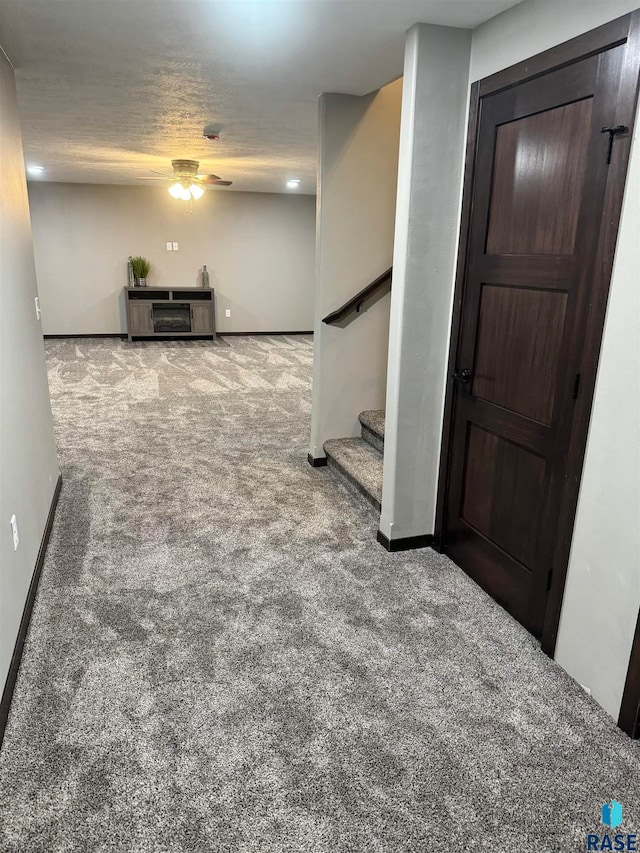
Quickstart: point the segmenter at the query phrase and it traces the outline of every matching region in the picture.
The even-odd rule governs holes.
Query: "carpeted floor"
[[[50,379],[64,484],[0,762],[0,849],[1,853],[242,851],[247,853],[446,850],[536,853],[586,850],[586,832],[599,832],[600,804],[614,797],[625,806],[624,832],[640,829],[640,745],[627,739],[587,695],[538,650],[535,641],[449,561],[429,550],[389,555],[375,542],[376,514],[337,483],[326,469],[312,469],[306,462],[310,407],[311,339],[254,337],[207,343],[48,341]]]

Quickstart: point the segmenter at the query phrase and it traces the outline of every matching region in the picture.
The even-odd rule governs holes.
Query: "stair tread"
[[[328,457],[336,463],[350,479],[370,496],[375,504],[379,507],[382,499],[383,459],[381,454],[363,439],[358,437],[331,439],[326,441],[323,447]]]
[[[360,423],[380,438],[384,440],[385,428],[385,410],[368,410],[360,413],[359,418]]]

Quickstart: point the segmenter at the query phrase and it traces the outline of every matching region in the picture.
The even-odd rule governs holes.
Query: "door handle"
[[[453,377],[454,379],[462,384],[469,384],[472,378],[472,373],[471,369],[467,368],[462,368],[461,370],[454,372]]]

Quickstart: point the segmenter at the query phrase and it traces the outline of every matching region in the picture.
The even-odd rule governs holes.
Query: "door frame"
[[[619,45],[627,44],[625,64],[617,102],[616,124],[635,116],[638,93],[638,69],[640,65],[640,13],[639,9],[472,84],[465,161],[461,218],[440,457],[434,545],[441,552],[446,551],[446,513],[448,497],[448,479],[451,462],[455,401],[455,384],[453,380],[460,340],[462,309],[465,291],[478,127],[483,98]],[[566,578],[600,350],[633,131],[631,126],[629,132],[616,138],[616,150],[609,169],[593,281],[593,297],[587,318],[585,342],[581,364],[581,387],[575,406],[568,454],[567,471],[562,495],[557,539],[554,550],[550,590],[547,598],[541,648],[550,658],[554,655]]]
[[[640,738],[640,614],[639,614],[633,641],[624,690],[618,720],[618,726],[633,738]]]

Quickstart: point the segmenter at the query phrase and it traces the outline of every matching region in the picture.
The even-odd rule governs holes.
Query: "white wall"
[[[604,335],[556,653],[556,659],[577,681],[590,688],[594,697],[614,718],[618,715],[640,601],[640,501],[638,439],[640,432],[640,385],[638,381],[640,324],[638,285],[640,233],[640,153],[637,125],[619,234]],[[480,26],[473,34],[470,81],[475,81],[635,9],[639,0],[596,2],[534,2],[528,0]]]
[[[357,434],[359,411],[384,408],[389,311],[389,295],[374,304],[344,328],[322,324],[321,319],[346,301],[391,266],[392,259],[402,83],[401,79],[368,96],[323,94],[319,106],[319,159],[316,255],[316,279],[313,402],[310,454],[316,459],[324,456],[322,445],[326,439]]]
[[[638,0],[554,0],[523,0],[525,1],[481,25],[473,31],[470,71],[470,82],[474,82],[610,21],[638,8]]]
[[[0,49],[0,507],[0,692],[5,682],[22,614],[58,475],[58,469],[47,383],[42,333],[33,308],[37,291],[23,154],[13,71]],[[15,512],[21,540],[18,549],[14,553],[9,522]]]
[[[396,223],[386,411],[383,497],[380,530],[388,539],[396,539],[433,533],[445,388],[446,367],[457,243],[471,34],[468,30],[420,24],[409,30],[406,43]]]
[[[165,187],[138,187],[48,183],[32,181],[29,185],[37,272],[43,310],[44,334],[123,333],[126,326],[122,288],[126,283],[126,264],[128,255],[143,255],[152,261],[149,285],[197,286],[202,265],[206,263],[215,292],[217,331],[303,331],[312,330],[315,233],[315,197],[302,195],[250,193],[210,190],[193,205],[193,213],[187,216],[184,203],[171,198]],[[179,252],[166,252],[166,241],[178,241]],[[225,309],[231,309],[231,318],[225,318]]]

